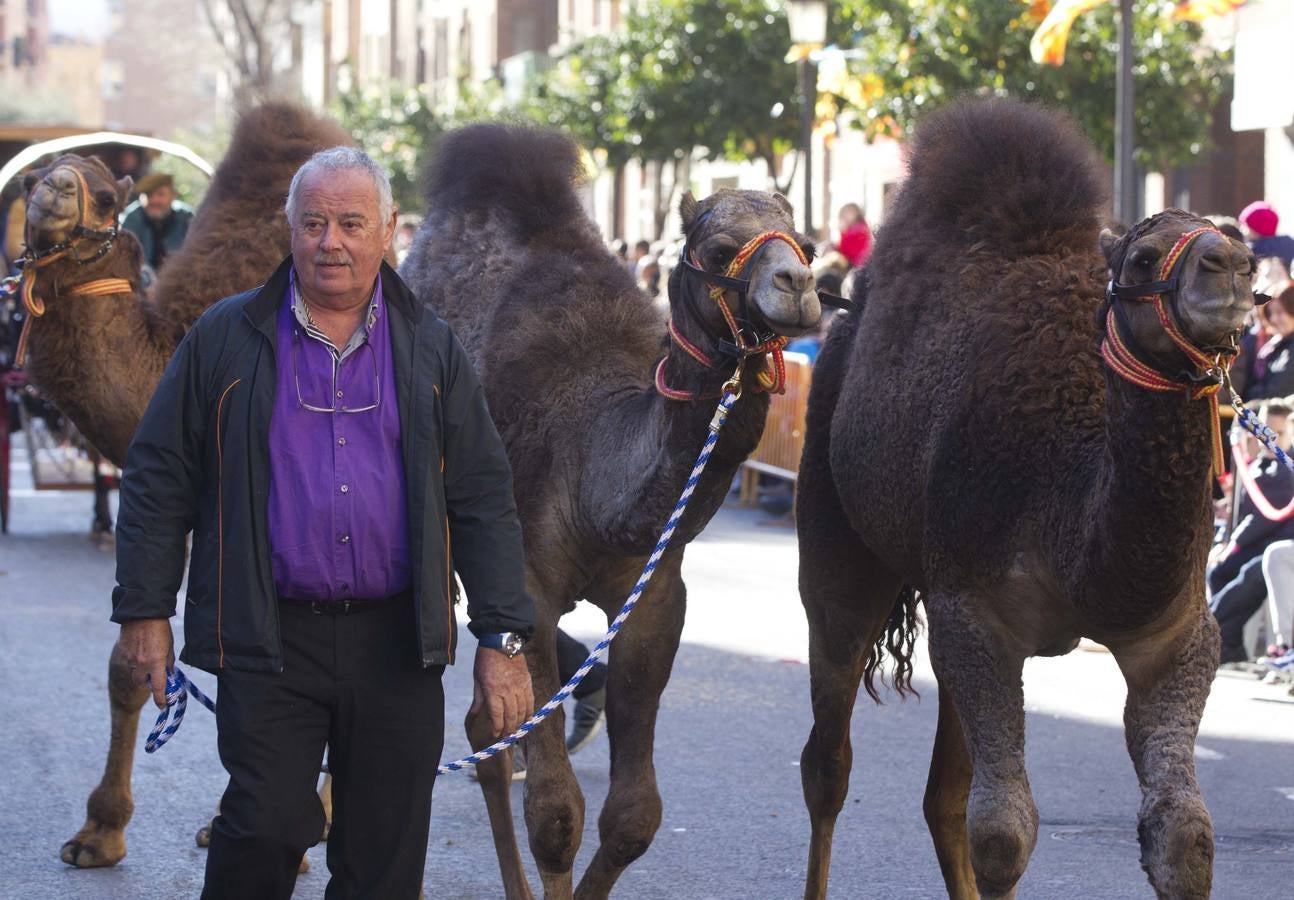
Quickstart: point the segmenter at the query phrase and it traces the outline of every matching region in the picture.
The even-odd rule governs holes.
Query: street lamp
[[[828,0],[787,0],[787,14],[794,55],[799,59],[802,103],[801,116],[801,149],[804,178],[804,231],[813,236],[812,193],[812,143],[817,91],[816,87],[817,67],[811,56],[812,52],[821,48],[826,38],[828,11]]]

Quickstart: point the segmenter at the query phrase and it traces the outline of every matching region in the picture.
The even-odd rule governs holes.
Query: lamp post
[[[816,101],[817,65],[810,54],[822,47],[826,40],[828,0],[787,0],[787,14],[793,53],[799,60],[802,105],[800,148],[804,181],[804,232],[814,236],[813,222],[812,143]]]
[[[1118,65],[1116,83],[1116,111],[1115,134],[1116,154],[1114,171],[1115,183],[1115,218],[1128,225],[1136,221],[1136,187],[1133,154],[1135,139],[1133,59],[1133,32],[1134,24],[1132,0],[1120,0]]]

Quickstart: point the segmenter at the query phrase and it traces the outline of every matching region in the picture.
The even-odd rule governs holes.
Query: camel
[[[1037,840],[1038,817],[1024,765],[1023,660],[1029,656],[1065,654],[1085,636],[1108,647],[1126,679],[1125,738],[1143,794],[1138,830],[1142,865],[1159,898],[1204,898],[1210,894],[1214,832],[1194,774],[1193,745],[1219,655],[1219,632],[1205,605],[1204,570],[1210,539],[1211,448],[1217,427],[1212,391],[1234,351],[1233,339],[1253,303],[1250,251],[1191,214],[1170,208],[1119,235],[1099,228],[1105,178],[1088,143],[1067,119],[1036,107],[998,100],[958,102],[924,119],[911,146],[909,170],[869,265],[869,284],[854,296],[864,307],[832,330],[815,369],[799,487],[800,589],[809,624],[813,725],[801,758],[803,789],[812,825],[805,897],[825,897],[833,829],[847,792],[852,759],[849,725],[860,679],[875,700],[877,667],[893,656],[895,686],[908,691],[920,596],[940,704],[923,810],[950,898],[1012,898]]]
[[[243,115],[184,244],[161,271],[153,304],[144,300],[139,278],[142,253],[132,234],[115,231],[115,220],[128,195],[130,179],[117,180],[99,159],[66,155],[27,176],[27,261],[23,285],[35,312],[27,335],[28,369],[33,380],[107,459],[120,467],[128,444],[165,365],[189,324],[212,302],[258,284],[289,252],[288,229],[282,206],[292,174],[316,150],[352,141],[337,125],[289,105],[270,104]],[[140,711],[150,692],[133,684],[123,663],[114,654],[109,663],[109,696],[112,717],[111,740],[103,779],[88,798],[86,824],[61,848],[62,861],[78,867],[111,866],[126,853],[124,830],[133,812],[130,782]]]
[[[669,279],[669,316],[640,291],[584,213],[574,185],[581,166],[576,146],[557,133],[489,125],[469,127],[445,137],[429,171],[425,220],[400,271],[413,290],[453,327],[480,375],[490,411],[509,452],[525,546],[527,588],[536,602],[537,629],[526,653],[537,699],[549,698],[559,686],[553,637],[559,617],[583,598],[613,617],[629,594],[688,477],[734,362],[720,353],[721,342],[736,342],[706,284],[744,259],[745,300],[733,289],[723,294],[748,346],[768,347],[814,326],[821,312],[809,266],[810,242],[794,232],[790,204],[780,195],[726,189],[700,202],[687,193],[680,204],[688,260],[704,273],[678,265]],[[662,806],[652,759],[657,708],[679,643],[687,593],[679,570],[686,545],[716,513],[742,460],[756,447],[767,414],[768,394],[757,392],[777,354],[759,352],[746,360],[739,398],[669,549],[660,561],[651,584],[610,650],[606,707],[612,759],[609,792],[599,820],[600,846],[574,895],[605,898],[624,869],[647,850],[661,821]],[[572,897],[572,867],[584,826],[584,802],[565,751],[563,714],[558,712],[526,738],[525,820],[546,897]],[[508,898],[531,898],[511,824],[509,752],[478,767]],[[474,748],[490,742],[489,726],[469,717],[465,725]],[[764,243],[753,242],[770,231],[781,235]]]

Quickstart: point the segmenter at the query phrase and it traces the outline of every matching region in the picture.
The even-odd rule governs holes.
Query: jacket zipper
[[[218,488],[217,507],[218,533],[218,561],[216,611],[216,639],[218,651],[218,667],[223,668],[224,654],[222,634],[223,572],[223,417],[223,403],[232,389],[241,382],[241,378],[233,381],[220,396],[217,407],[216,440],[218,461],[217,484]]]

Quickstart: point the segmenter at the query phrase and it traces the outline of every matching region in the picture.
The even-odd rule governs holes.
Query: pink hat
[[[1246,206],[1239,216],[1239,221],[1261,237],[1275,236],[1280,217],[1271,205],[1262,201],[1257,201]]]

